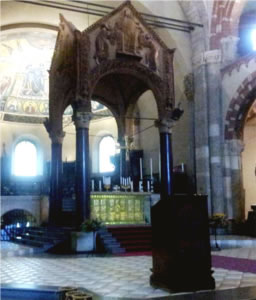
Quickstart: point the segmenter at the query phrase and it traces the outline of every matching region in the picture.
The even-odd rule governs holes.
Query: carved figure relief
[[[124,9],[123,16],[121,14],[120,21],[121,29],[123,33],[123,48],[125,52],[134,53],[135,53],[136,36],[137,26],[137,25],[133,17],[129,11]]]
[[[96,38],[95,43],[96,52],[94,57],[96,61],[97,64],[99,64],[109,58],[109,48],[107,40],[109,39],[110,35],[110,31],[106,25],[104,24],[102,24],[100,30],[100,31]]]
[[[137,46],[137,52],[139,53],[144,49],[146,48],[145,57],[145,62],[148,67],[153,71],[157,71],[157,67],[156,60],[158,53],[158,51],[152,40],[151,36],[147,33],[145,33],[141,27],[138,27],[138,36],[137,41],[138,39]]]
[[[157,71],[157,58],[159,50],[153,40],[152,36],[148,33],[141,27],[139,22],[135,19],[131,12],[127,9],[125,9],[112,24],[106,24],[102,24],[99,32],[95,40],[95,53],[94,58],[98,64],[110,58],[109,51],[110,45],[115,46],[115,53],[131,54],[139,57],[143,57],[143,63],[149,68],[153,71]]]

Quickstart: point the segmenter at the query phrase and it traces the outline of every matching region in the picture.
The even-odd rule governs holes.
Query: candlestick
[[[133,192],[133,181],[130,181],[131,192]]]
[[[150,189],[150,181],[147,181],[147,190],[149,193]]]
[[[150,173],[151,181],[153,178],[153,169],[152,158],[150,158]]]
[[[142,181],[139,181],[139,192],[143,192],[143,185]]]
[[[140,158],[140,179],[142,180],[143,179],[142,168],[142,158]]]
[[[151,188],[150,192],[151,190],[151,193],[154,193],[154,188],[153,179],[150,183]]]
[[[161,155],[159,151],[159,181],[161,181]]]
[[[102,184],[100,179],[99,182],[99,191],[102,191]]]
[[[91,181],[92,191],[94,191],[94,180],[92,179]]]

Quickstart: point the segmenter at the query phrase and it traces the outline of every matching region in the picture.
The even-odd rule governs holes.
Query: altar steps
[[[13,237],[11,241],[16,243],[34,248],[34,253],[50,251],[57,251],[63,249],[60,251],[65,251],[66,247],[64,246],[69,244],[70,234],[70,229],[63,228],[41,227],[31,227],[27,228],[23,228],[14,232]]]
[[[151,226],[124,226],[122,227],[108,227],[108,232],[112,234],[112,235],[119,243],[121,248],[125,249],[125,253],[132,252],[144,252],[151,251],[152,249],[152,230]]]
[[[104,227],[97,232],[98,238],[100,241],[98,244],[99,251],[106,252],[110,254],[121,254],[125,253],[125,249],[121,247],[120,243],[117,240],[108,230],[108,229]],[[102,250],[101,248],[102,245]]]

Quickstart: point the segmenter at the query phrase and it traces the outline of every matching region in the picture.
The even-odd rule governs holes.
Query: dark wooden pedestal
[[[209,231],[208,225],[207,196],[187,195],[176,195],[167,200],[161,200],[151,209],[153,244],[153,253],[152,251],[153,265],[152,274],[150,278],[150,284],[155,287],[161,287],[176,292],[180,292],[211,289],[215,289],[215,282],[212,276]]]

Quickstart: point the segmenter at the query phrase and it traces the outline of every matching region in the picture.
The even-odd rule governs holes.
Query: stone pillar
[[[173,192],[173,165],[172,144],[171,140],[172,136],[172,128],[175,122],[169,119],[163,119],[158,124],[160,136],[160,144],[161,166],[161,199],[168,199],[172,196]]]
[[[227,65],[235,61],[237,57],[237,46],[239,39],[238,37],[234,36],[228,36],[226,37],[225,37],[220,40],[221,46],[222,65],[222,66]]]
[[[82,222],[90,217],[90,176],[89,153],[89,136],[88,132],[89,130],[89,124],[91,117],[91,112],[87,111],[79,110],[79,107],[74,113],[73,119],[75,124],[76,130],[76,218],[75,222],[78,227]]]
[[[63,132],[59,134],[55,133],[49,133],[52,142],[51,151],[52,149],[51,166],[51,171],[50,192],[49,215],[49,224],[53,226],[58,226],[62,225],[62,175],[63,171],[62,158],[62,144],[65,133]]]
[[[210,173],[209,156],[209,147],[208,142],[209,138],[208,133],[208,114],[207,91],[206,72],[203,54],[200,58],[194,62],[194,67],[195,97],[194,109],[195,143],[195,164],[196,172],[197,194],[208,195],[207,202],[208,200],[208,214],[210,215],[212,210],[211,203]]]
[[[226,160],[229,159],[229,169],[225,172],[230,175],[228,179],[229,185],[229,193],[225,196],[228,197],[227,208],[228,217],[239,220],[243,220],[245,217],[245,198],[242,180],[241,154],[244,148],[242,141],[237,139],[233,139],[235,140],[230,140],[226,142],[227,153],[230,155],[226,157]]]
[[[224,213],[224,201],[223,168],[223,147],[221,129],[222,120],[221,105],[221,95],[220,91],[221,85],[220,79],[221,77],[220,70],[221,54],[219,50],[213,50],[204,53],[204,56],[206,64],[208,88],[208,112],[209,134],[210,173],[211,191],[212,209],[213,209],[212,213]]]

